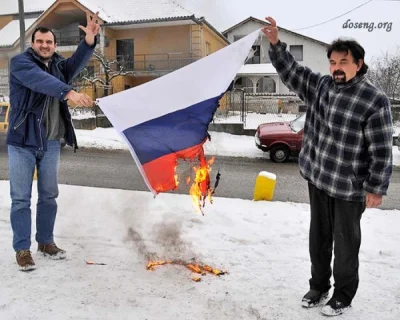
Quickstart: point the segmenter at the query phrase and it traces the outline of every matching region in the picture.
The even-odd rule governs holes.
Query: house
[[[102,79],[101,83],[115,93],[144,83],[185,66],[222,48],[229,45],[229,41],[203,17],[198,17],[176,3],[172,0],[111,0],[42,0],[34,2],[34,0],[25,0],[25,6],[26,48],[30,45],[32,33],[38,25],[50,28],[54,31],[57,37],[57,52],[68,58],[73,52],[85,34],[77,27],[81,25],[86,25],[86,12],[93,14],[98,11],[102,26],[98,44],[96,49],[99,54],[99,59],[93,58],[82,76],[91,79]],[[11,3],[0,8],[0,77],[3,81],[0,85],[0,93],[7,90],[4,83],[4,76],[8,74],[8,65],[10,58],[19,52],[19,32],[18,9],[17,1],[8,1]],[[94,98],[102,95],[105,91],[95,94],[92,86],[87,83],[88,89]],[[111,76],[115,76],[109,84],[105,80]],[[110,70],[104,67],[101,62],[107,62]],[[107,89],[107,95],[111,92]]]
[[[247,93],[262,93],[291,94],[290,90],[285,86],[279,78],[275,69],[271,63],[268,55],[269,43],[266,37],[261,36],[253,47],[254,54],[246,63],[237,74],[235,82],[235,87],[244,89]],[[279,27],[279,38],[288,45],[288,48],[298,62],[310,68],[314,71],[324,74],[329,73],[329,66],[326,54],[328,44],[305,36],[283,28]],[[268,25],[269,22],[250,17],[222,32],[222,33],[230,42],[234,42],[256,30]]]

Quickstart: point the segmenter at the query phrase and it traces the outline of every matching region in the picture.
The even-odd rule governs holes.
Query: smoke
[[[125,240],[126,241],[132,243],[139,256],[147,261],[166,260],[179,260],[186,261],[193,260],[195,256],[191,248],[192,247],[191,243],[182,238],[182,221],[176,220],[165,217],[162,221],[154,224],[151,229],[147,231],[143,230],[139,231],[138,227],[129,226]],[[146,233],[146,237],[142,236]]]

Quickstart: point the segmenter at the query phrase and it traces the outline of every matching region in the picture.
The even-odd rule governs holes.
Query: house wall
[[[281,41],[286,43],[288,50],[290,45],[303,45],[303,61],[298,61],[301,65],[306,66],[315,72],[318,72],[322,74],[329,74],[329,64],[326,55],[326,46],[316,42],[280,29],[279,33],[279,37]],[[234,36],[245,36],[264,26],[263,24],[255,21],[250,21],[233,30],[226,36],[232,43],[234,40]],[[258,39],[256,43],[261,45],[260,60],[261,63],[270,63],[268,52],[269,46],[269,42],[266,37],[263,36]],[[276,91],[283,94],[290,93],[289,89],[279,80]]]
[[[206,54],[206,43],[208,42],[210,45],[210,51],[209,55],[227,46],[228,44],[211,30],[208,26],[204,25],[203,28],[203,47],[202,51],[204,57]]]
[[[188,53],[190,50],[190,30],[188,25],[184,25],[182,26],[169,26],[161,27],[139,28],[113,31],[106,29],[106,36],[109,37],[110,46],[106,48],[106,54],[111,57],[116,57],[116,40],[134,39],[134,55],[151,54],[180,53]]]

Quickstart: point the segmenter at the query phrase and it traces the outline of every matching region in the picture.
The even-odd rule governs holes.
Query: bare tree
[[[99,98],[98,93],[99,87],[103,89],[101,96],[108,96],[112,87],[112,80],[120,76],[133,75],[135,71],[125,70],[134,68],[129,68],[129,64],[133,65],[133,61],[126,62],[120,61],[106,57],[103,53],[96,49],[93,54],[95,59],[93,64],[89,65],[93,68],[93,72],[87,67],[83,70],[78,78],[74,82],[74,86],[77,91],[80,91],[89,88],[93,91],[94,99]],[[97,105],[93,109],[96,123],[95,124],[98,128],[97,117],[101,111]]]
[[[369,74],[368,74],[370,79],[373,83],[387,94],[389,98],[394,99],[400,97],[400,48],[398,48],[397,52],[393,54],[390,54],[387,52],[381,56],[373,60],[370,67]]]
[[[79,78],[79,82],[86,81],[90,83],[94,86],[99,82],[104,88],[104,96],[107,96],[109,92],[109,88],[112,88],[112,80],[119,76],[133,75],[134,71],[127,70],[126,65],[115,59],[109,59],[102,53],[96,49],[93,55],[96,59],[95,70],[96,68],[99,72],[90,75],[87,67],[83,72],[82,71],[83,75]]]

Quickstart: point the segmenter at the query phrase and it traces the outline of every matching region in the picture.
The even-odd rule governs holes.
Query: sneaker
[[[35,265],[33,258],[32,258],[30,250],[22,250],[16,252],[16,259],[18,266],[19,270],[24,271],[29,271],[35,269],[36,266]]]
[[[337,316],[343,313],[351,307],[351,305],[346,306],[335,298],[331,298],[327,303],[321,310],[322,313],[327,316]]]
[[[56,260],[65,259],[66,257],[66,251],[59,248],[57,246],[55,243],[50,243],[52,244],[38,244],[38,252],[43,253],[43,255],[50,258],[51,259]]]
[[[310,308],[318,306],[321,301],[322,300],[328,297],[328,295],[329,291],[323,292],[316,290],[310,289],[303,298],[302,301],[302,306],[306,308]]]

